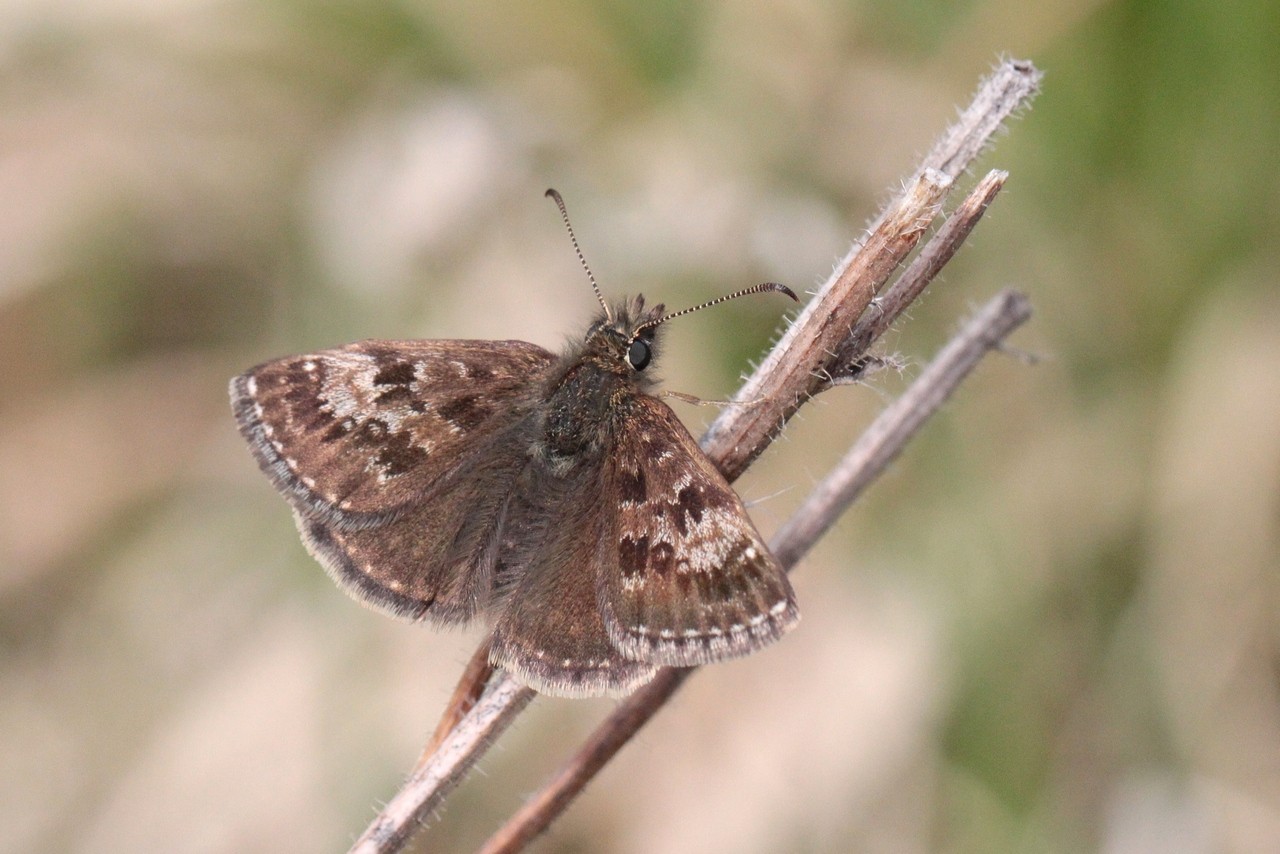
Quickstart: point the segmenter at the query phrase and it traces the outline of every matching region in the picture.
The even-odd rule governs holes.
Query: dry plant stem
[[[982,81],[968,105],[942,135],[922,161],[917,175],[927,169],[936,169],[955,179],[959,178],[990,143],[1009,117],[1027,106],[1038,91],[1042,73],[1029,61],[1011,59],[1000,62],[990,75]]]
[[[901,197],[886,207],[864,244],[852,251],[734,398],[747,404],[726,408],[705,436],[701,447],[732,482],[771,440],[805,399],[822,388],[854,323],[879,288],[914,245],[933,216],[952,178],[963,173],[1004,120],[1034,95],[1041,74],[1027,62],[1004,62],[981,84],[974,100],[934,148]],[[482,699],[440,743],[434,754],[416,771],[351,850],[363,852],[397,852],[420,821],[443,800],[488,745],[534,696],[502,671],[495,673]],[[683,678],[665,671],[633,697],[661,705]],[[618,747],[634,731],[619,730]],[[608,760],[605,755],[587,777]],[[945,174],[931,170],[931,163],[941,167]],[[627,700],[616,716],[632,703]]]
[[[588,783],[649,719],[653,717],[698,668],[661,668],[653,680],[625,699],[561,768],[478,850],[477,854],[508,854],[522,850],[550,825],[569,805]]]
[[[855,320],[880,287],[917,243],[938,210],[938,204],[950,182],[934,171],[927,171],[859,250],[850,254],[844,267],[832,279],[824,294],[811,302],[791,329],[795,330],[807,315],[815,320],[802,328],[806,334],[790,336],[793,345],[783,357],[772,360],[781,381],[766,383],[752,395],[739,395],[734,399],[752,401],[752,405],[732,407],[728,412],[773,413],[741,422],[759,428],[756,433],[727,442],[729,451],[748,447],[752,452],[741,456],[706,449],[709,456],[732,482],[765,445],[800,403],[821,389],[828,363]],[[453,750],[454,732],[425,749],[413,774],[351,850],[389,852],[399,850],[415,825],[443,800],[444,793],[423,790],[418,783],[429,778],[451,788],[478,758]],[[474,716],[482,711],[480,704],[460,720],[460,727],[470,726]],[[465,763],[452,772],[437,769],[450,759]],[[493,674],[490,690],[510,680],[501,672]],[[465,695],[469,678],[464,676],[454,697]],[[774,409],[778,401],[791,401],[785,413]],[[411,807],[414,797],[426,799],[418,810]],[[471,742],[475,749],[484,750],[485,740]],[[360,847],[376,840],[382,840],[382,847]],[[763,364],[755,375],[768,377]]]
[[[1003,186],[1008,173],[993,169],[976,186],[926,244],[894,283],[876,298],[872,307],[864,313],[840,348],[835,359],[837,366],[831,373],[834,382],[839,382],[840,378],[900,316],[907,306],[914,302],[959,249]]]
[[[487,635],[473,655],[460,678],[431,738],[423,750],[411,773],[416,773],[427,763],[448,734],[454,729],[465,714],[471,710],[479,700],[495,669],[489,660],[490,639]]]
[[[1012,114],[1026,106],[1038,90],[1042,73],[1028,61],[1004,60],[980,84],[971,101],[937,141],[906,185],[903,194],[889,203],[871,227],[871,236],[861,247],[855,246],[758,368],[733,398],[737,401],[772,401],[768,404],[727,408],[711,427],[701,443],[710,458],[716,461],[730,481],[739,476],[803,402],[842,369],[832,348],[828,350],[830,360],[806,365],[813,372],[811,385],[800,387],[794,373],[783,379],[777,375],[780,368],[815,356],[805,348],[814,343],[835,344],[846,336],[834,334],[836,327],[848,331],[875,294],[876,284],[868,294],[862,287],[844,294],[849,269],[856,263],[875,266],[863,257],[876,254],[876,238],[886,221],[903,213],[903,201],[920,192],[921,180],[947,185],[961,176]],[[814,327],[828,321],[829,314],[831,328],[825,335]],[[853,299],[847,306],[840,300]]]
[[[782,566],[790,567],[822,536],[848,506],[887,467],[930,416],[934,414],[987,353],[997,348],[1010,333],[1030,317],[1030,305],[1024,294],[1006,289],[984,305],[949,342],[901,397],[884,410],[778,533],[771,547]]]
[[[740,404],[726,409],[710,428],[701,445],[708,456],[732,483],[803,404],[825,386],[833,365],[832,359],[851,328],[878,291],[917,244],[939,210],[938,206],[951,185],[951,180],[935,170],[925,170],[893,208],[879,222],[862,245],[855,247],[794,321],[756,371],[732,398]]]
[[[425,817],[430,814],[461,781],[490,744],[515,720],[536,694],[533,690],[520,684],[503,671],[497,671],[474,706],[443,739],[432,754],[416,768],[396,794],[351,848],[352,854],[378,854],[400,850]]]
[[[1011,290],[998,294],[971,318],[900,398],[883,412],[775,537],[770,549],[789,572],[846,508],[870,485],[983,358],[1031,315],[1027,298]],[[615,753],[660,709],[694,669],[662,669],[655,679],[623,702],[592,735],[579,751],[484,844],[479,854],[510,854],[521,850],[550,824]]]

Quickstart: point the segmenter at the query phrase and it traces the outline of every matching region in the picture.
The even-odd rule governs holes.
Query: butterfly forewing
[[[655,398],[640,393],[626,403],[606,466],[606,489],[616,502],[614,527],[608,539],[613,552],[598,578],[599,605],[611,640],[622,653],[635,660],[675,666],[691,666],[746,654],[781,636],[798,621],[798,613],[790,583],[754,528],[738,496],[706,457],[669,407]]]
[[[537,346],[519,341],[367,341],[325,351],[267,362],[232,380],[231,392],[237,421],[262,469],[302,516],[351,530],[391,519],[428,496],[435,482],[464,465],[487,440],[520,420],[537,400],[531,392],[555,357]]]

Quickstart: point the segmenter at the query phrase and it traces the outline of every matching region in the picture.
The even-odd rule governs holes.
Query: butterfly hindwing
[[[746,654],[781,636],[798,622],[798,613],[791,585],[750,520],[739,498],[668,406],[649,395],[637,394],[624,404],[612,451],[605,464],[606,493],[615,498],[614,519],[605,536],[611,550],[598,578],[599,605],[610,639],[623,654],[634,660],[674,666],[694,666]]]
[[[613,645],[603,623],[595,591],[602,558],[609,550],[604,534],[607,517],[600,464],[581,465],[569,477],[547,478],[535,462],[518,480],[509,513],[498,576],[512,580],[493,630],[490,659],[542,693],[564,696],[622,695],[653,677],[655,667],[625,658]]]
[[[339,585],[366,604],[405,619],[425,619],[444,625],[467,622],[493,604],[495,567],[508,511],[513,481],[527,462],[527,422],[520,422],[483,442],[467,463],[438,479],[427,497],[405,507],[396,517],[374,525],[346,528],[294,512],[304,543]]]
[[[233,407],[241,430],[263,470],[303,517],[350,530],[382,523],[422,499],[443,476],[465,465],[488,440],[521,419],[532,402],[528,395],[555,357],[543,349],[521,341],[367,341],[321,352],[273,360],[236,377],[231,384]]]

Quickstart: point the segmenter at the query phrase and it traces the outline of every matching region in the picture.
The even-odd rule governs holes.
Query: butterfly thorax
[[[625,411],[629,400],[653,387],[657,381],[645,370],[651,366],[656,340],[657,326],[645,326],[661,316],[663,305],[646,310],[642,295],[614,306],[611,317],[601,312],[589,327],[581,342],[568,347],[551,373],[545,422],[539,449],[557,470],[597,459],[614,424]],[[633,363],[633,345],[640,341],[644,359]]]

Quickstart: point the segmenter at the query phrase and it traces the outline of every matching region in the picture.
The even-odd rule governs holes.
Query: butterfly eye
[[[628,361],[635,370],[639,371],[644,369],[651,362],[651,349],[649,344],[645,341],[641,339],[636,339],[630,343],[627,355]]]

